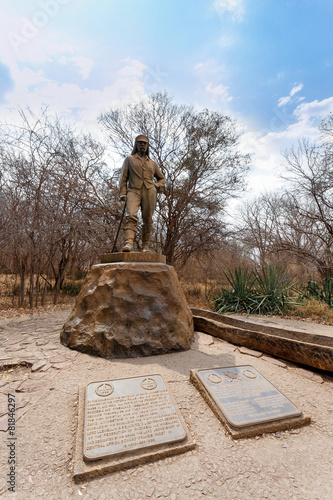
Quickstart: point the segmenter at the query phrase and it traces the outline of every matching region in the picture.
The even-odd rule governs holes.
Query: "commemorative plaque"
[[[234,366],[230,367],[201,370],[191,370],[191,380],[197,387],[220,419],[235,438],[249,436],[271,431],[289,428],[306,424],[310,421],[296,406],[252,366]]]
[[[187,433],[184,424],[162,375],[151,375],[147,376],[89,383],[86,388],[85,401],[83,450],[84,458],[89,461],[155,447],[165,444],[181,442],[186,439]]]

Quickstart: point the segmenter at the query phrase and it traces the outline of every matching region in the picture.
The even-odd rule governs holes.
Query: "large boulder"
[[[188,349],[193,335],[193,318],[179,283],[177,275],[173,267],[160,263],[120,262],[109,264],[99,264],[92,267],[77,298],[73,311],[63,328],[61,334],[61,342],[70,348],[107,358],[132,357],[159,354]]]

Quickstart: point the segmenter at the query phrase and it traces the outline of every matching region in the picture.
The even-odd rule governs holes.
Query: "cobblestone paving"
[[[83,497],[94,500],[168,499],[173,500],[200,499],[303,499],[333,500],[333,378],[293,364],[237,348],[233,345],[199,333],[190,351],[160,356],[119,360],[107,360],[79,353],[62,346],[59,341],[60,330],[70,311],[61,312],[0,322],[0,453],[3,458],[0,469],[0,494],[3,498],[24,499],[67,499]],[[178,406],[197,443],[196,449],[187,453],[77,484],[72,479],[72,462],[75,433],[78,385],[94,381],[143,375],[160,373],[167,381]],[[189,380],[189,370],[233,365],[252,364],[312,419],[312,425],[300,429],[236,441],[231,439]],[[17,469],[16,493],[7,492],[7,481],[8,466],[7,393],[15,394],[16,403]]]

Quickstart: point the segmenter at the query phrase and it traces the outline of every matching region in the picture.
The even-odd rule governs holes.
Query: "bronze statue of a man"
[[[134,237],[138,220],[138,210],[141,208],[143,222],[142,237],[142,252],[150,252],[149,245],[153,221],[153,215],[156,205],[157,192],[165,183],[165,179],[161,171],[156,162],[150,159],[149,154],[149,141],[147,136],[143,135],[139,135],[135,140],[134,148],[131,155],[126,158],[122,167],[120,181],[120,199],[126,202],[125,245],[122,249],[123,252],[129,252],[133,250],[133,245]],[[153,182],[155,177],[158,182]]]

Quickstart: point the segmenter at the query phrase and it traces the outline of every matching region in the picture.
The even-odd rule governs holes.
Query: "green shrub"
[[[255,284],[258,303],[256,313],[261,314],[282,314],[291,308],[289,307],[297,304],[290,295],[290,291],[295,289],[297,282],[294,281],[294,276],[289,276],[287,271],[283,272],[278,266],[268,265],[270,266],[261,266],[260,270],[255,270],[256,281]]]
[[[328,274],[322,284],[318,285],[314,279],[308,281],[308,284],[304,296],[309,299],[309,298],[313,297],[318,300],[323,301],[331,307],[333,307],[333,295],[332,291],[333,287],[333,277],[329,274]]]
[[[219,293],[213,300],[213,310],[214,310],[221,314],[225,312],[243,312],[250,313],[255,303],[254,294],[252,290],[256,279],[252,270],[244,269],[240,267],[235,268],[233,274],[229,269],[228,274],[224,273],[231,287],[231,289],[222,286]]]
[[[228,274],[224,273],[228,281],[231,288],[221,287],[220,292],[214,299],[212,309],[221,314],[227,312],[244,312],[248,314],[283,314],[292,306],[296,304],[289,292],[295,289],[296,283],[287,271],[283,272],[276,266],[270,265],[268,266],[263,266],[259,269],[250,270],[239,267],[235,268],[232,273],[229,269]]]

